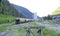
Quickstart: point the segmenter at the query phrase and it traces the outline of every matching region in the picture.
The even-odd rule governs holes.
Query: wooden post
[[[43,36],[43,30],[42,32],[43,28],[41,28],[41,36]]]
[[[43,30],[42,32],[43,28],[46,28],[42,26],[40,26],[40,29],[36,32],[40,35],[38,36],[43,36]]]
[[[26,36],[30,36],[30,29],[28,27],[26,30]]]

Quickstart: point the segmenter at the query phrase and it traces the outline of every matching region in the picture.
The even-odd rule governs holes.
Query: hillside
[[[17,17],[25,17],[22,13],[18,12],[8,1],[9,0],[0,0],[0,13],[6,15],[11,15]]]
[[[60,14],[60,7],[59,7],[51,14],[54,15]]]
[[[31,19],[32,18],[34,17],[32,15],[34,14],[32,13],[27,9],[21,6],[20,6],[13,4],[12,4],[20,13],[20,10],[22,14],[23,13],[26,17]]]
[[[5,23],[10,23],[15,21],[15,17],[10,15],[6,15],[0,14],[0,24]]]
[[[33,13],[26,8],[24,7],[13,4],[12,4],[20,13],[20,10],[22,14],[23,13],[27,18],[32,19],[33,19]],[[40,19],[40,17],[37,18]]]
[[[14,7],[10,4],[8,0],[0,0],[0,23],[3,23],[14,22],[16,17],[19,17],[26,18],[26,16],[22,14],[22,13],[17,11],[15,8],[16,7]]]

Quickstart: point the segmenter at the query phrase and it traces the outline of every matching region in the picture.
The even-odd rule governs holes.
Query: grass
[[[0,28],[0,32],[4,31],[5,30],[7,29],[5,28]]]
[[[10,15],[3,15],[3,14],[0,14],[0,31],[3,31],[7,29],[5,26],[8,26],[11,25],[11,22],[14,22],[15,21],[15,17]],[[9,24],[10,23],[10,24]]]
[[[56,31],[45,28],[44,30],[43,28],[43,35],[46,36],[58,36],[58,33]]]
[[[15,26],[11,26],[6,28],[8,29],[12,31],[13,31],[14,35],[15,36],[25,36],[26,34],[26,29],[23,27],[34,26],[39,26],[34,22],[28,22],[30,23],[25,23]],[[31,31],[36,32],[36,29],[35,29]],[[35,33],[35,34],[36,34],[37,33]]]
[[[30,22],[28,23],[24,23],[19,25],[11,26],[7,27],[8,31],[9,30],[13,31],[14,34],[12,35],[17,36],[26,36],[26,29],[24,27],[34,26],[38,27],[36,26],[41,26],[39,25],[35,22]],[[57,36],[57,33],[53,30],[47,29],[45,28],[41,31],[43,31],[44,36]],[[31,30],[36,36],[41,35],[36,32],[40,29],[31,29]],[[6,29],[2,28],[1,28],[1,31],[7,29],[5,28]],[[32,36],[32,34],[29,35]],[[8,26],[7,23],[6,25]]]
[[[12,23],[8,23],[0,24],[0,27],[6,27],[11,25],[15,23],[13,21]]]
[[[21,26],[19,30],[19,36],[25,36],[26,32],[26,30]]]
[[[7,23],[5,24],[0,24],[0,31],[3,31],[8,29],[6,28],[11,29],[7,27],[11,27],[9,26],[13,24],[11,23]]]
[[[5,26],[8,26],[12,24],[10,22],[12,22],[15,21],[15,17],[10,15],[3,15],[3,14],[0,14],[0,31],[6,30],[6,27]],[[9,23],[10,23],[10,24]]]
[[[31,25],[34,26],[40,26],[34,22],[29,22],[29,24],[25,23],[27,24],[24,24],[20,25],[19,31],[20,35],[21,36],[25,36],[26,34],[26,29],[23,28],[27,25],[28,27],[28,25],[31,26]],[[43,35],[46,36],[58,36],[58,35],[54,30],[50,30],[50,29],[45,28],[41,31],[43,31]],[[36,32],[40,29],[31,29],[31,30],[35,35],[36,36],[40,35]],[[32,36],[31,32],[30,35],[31,36]]]
[[[18,36],[26,36],[26,29],[23,27],[35,26],[40,26],[38,25],[34,22],[30,22],[28,23],[27,23],[20,25],[20,30],[19,28],[20,35]],[[36,29],[32,29],[31,31],[36,33],[33,34],[37,34],[36,31],[37,33]],[[32,36],[32,34],[29,35]]]
[[[15,17],[10,15],[6,15],[0,14],[0,23],[4,23],[13,22],[15,19]]]

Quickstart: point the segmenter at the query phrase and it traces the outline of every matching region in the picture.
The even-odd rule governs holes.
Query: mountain
[[[12,5],[20,12],[21,10],[21,14],[22,12],[25,16],[26,14],[26,17],[32,19],[33,17],[33,13],[32,13],[27,9],[21,6],[20,6],[13,4]]]
[[[58,7],[52,14],[52,15],[56,15],[60,14],[60,7]]]
[[[27,17],[21,13],[21,12],[22,11],[18,12],[15,7],[10,4],[8,0],[0,0],[0,14],[7,15],[11,15],[16,17],[25,17],[23,18]],[[20,16],[20,15],[21,15],[22,16]]]
[[[20,10],[22,14],[23,13],[27,18],[32,19],[33,19],[33,13],[28,10],[28,9],[21,6],[20,6],[13,4],[12,4],[20,13]],[[38,18],[40,18],[39,16]]]

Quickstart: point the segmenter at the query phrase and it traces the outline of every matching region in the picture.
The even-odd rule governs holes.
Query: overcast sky
[[[60,6],[60,0],[9,0],[11,4],[12,3],[20,6],[22,6],[26,8],[32,12],[34,13],[37,12],[37,15],[41,17],[44,16],[48,16],[46,15],[50,14]]]

